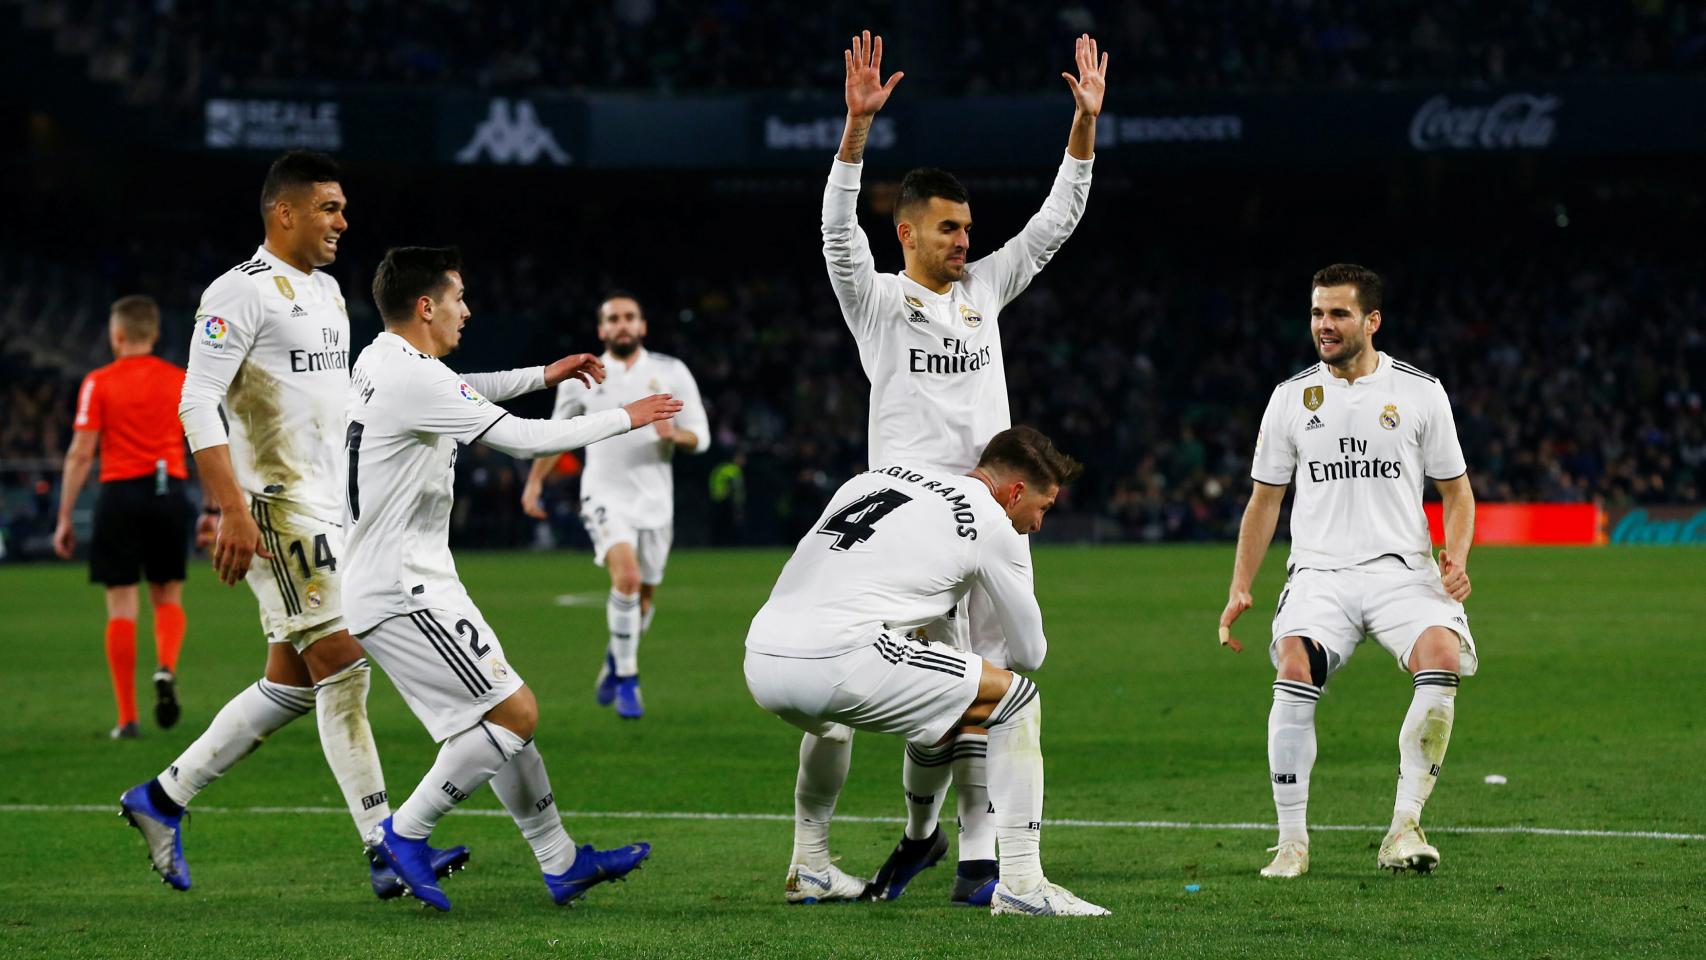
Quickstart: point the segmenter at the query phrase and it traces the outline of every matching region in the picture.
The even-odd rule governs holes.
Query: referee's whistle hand
[[[257,555],[269,560],[273,557],[261,544],[261,535],[257,524],[247,512],[238,510],[226,510],[221,514],[218,538],[214,549],[213,566],[221,582],[232,586],[246,578],[253,557]]]

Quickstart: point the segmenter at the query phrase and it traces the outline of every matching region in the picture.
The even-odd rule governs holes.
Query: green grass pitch
[[[1104,920],[997,918],[947,905],[951,866],[926,872],[896,904],[788,908],[781,900],[798,733],[752,705],[741,678],[743,632],[785,556],[778,551],[682,552],[673,559],[655,627],[641,651],[647,718],[623,724],[590,698],[602,646],[604,574],[579,553],[462,556],[463,578],[543,706],[538,739],[573,836],[605,846],[647,838],[656,854],[632,882],[599,889],[572,911],[551,905],[525,844],[505,817],[453,814],[434,838],[473,847],[472,867],[446,884],[455,912],[433,916],[410,902],[372,899],[356,835],[324,765],[311,718],[287,728],[200,797],[185,843],[196,886],[184,895],[165,889],[145,866],[142,840],[113,814],[120,790],[159,771],[263,664],[250,595],[221,587],[198,565],[189,588],[190,633],[180,669],[185,715],[177,729],[113,744],[98,593],[72,565],[0,569],[10,647],[3,678],[5,779],[0,787],[0,956],[9,957],[966,957],[1706,957],[1706,840],[1453,831],[1454,826],[1706,834],[1706,613],[1706,553],[1683,549],[1477,550],[1470,612],[1482,652],[1482,674],[1463,684],[1450,754],[1424,822],[1444,859],[1434,876],[1392,876],[1374,869],[1375,849],[1392,805],[1398,728],[1411,688],[1386,654],[1369,644],[1335,680],[1319,711],[1320,757],[1314,772],[1312,873],[1296,882],[1261,881],[1271,830],[1050,824],[1042,848],[1049,876],[1115,912]],[[1251,649],[1234,656],[1213,641],[1232,551],[1222,547],[1038,549],[1035,564],[1053,649],[1041,672],[1049,821],[1272,822],[1264,748],[1271,675],[1262,643],[1283,562],[1277,546],[1240,633]],[[394,803],[425,773],[434,748],[387,681],[378,681],[370,705]],[[900,815],[900,743],[861,733],[840,813],[857,819]],[[900,831],[893,822],[854,820],[836,825],[832,847],[852,873],[873,872]],[[782,819],[681,819],[664,813],[764,814]],[[497,805],[487,790],[465,806],[490,813]],[[585,595],[589,605],[557,606],[558,595]],[[138,660],[151,664],[146,622]]]

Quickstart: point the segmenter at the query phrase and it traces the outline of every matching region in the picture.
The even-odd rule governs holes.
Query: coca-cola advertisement
[[[1537,150],[1551,147],[1557,135],[1557,112],[1562,100],[1553,94],[1508,93],[1488,102],[1455,104],[1450,96],[1442,94],[1431,97],[1418,108],[1410,123],[1409,138],[1412,146],[1419,151],[1457,150]]]

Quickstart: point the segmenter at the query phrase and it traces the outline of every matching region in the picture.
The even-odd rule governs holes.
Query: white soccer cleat
[[[1400,872],[1407,869],[1422,873],[1430,873],[1438,864],[1441,858],[1438,849],[1430,845],[1416,821],[1410,820],[1389,830],[1380,847],[1377,859],[1378,868]]]
[[[1009,914],[1036,916],[1109,916],[1111,911],[1082,899],[1060,886],[1044,880],[1036,889],[1024,894],[1016,894],[1003,882],[998,882],[992,894],[990,910],[992,915]]]
[[[866,889],[866,881],[849,875],[832,863],[824,872],[796,863],[789,866],[785,886],[785,899],[788,904],[807,905],[828,902],[845,902],[861,899]]]
[[[1260,871],[1261,876],[1267,878],[1296,878],[1307,872],[1309,867],[1309,849],[1307,843],[1293,840],[1282,842],[1268,851],[1276,854],[1272,862]]]

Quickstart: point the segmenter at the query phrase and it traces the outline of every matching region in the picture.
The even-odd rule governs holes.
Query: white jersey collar
[[[1350,383],[1335,375],[1324,361],[1318,363],[1321,374],[1327,382],[1340,388],[1348,388],[1365,383],[1379,383],[1389,375],[1391,367],[1390,358],[1382,352],[1377,351],[1377,367],[1368,374],[1357,378],[1354,383]]]
[[[282,272],[296,278],[307,279],[312,276],[312,272],[305,273],[285,261],[267,249],[264,243],[257,248],[256,257],[267,262]]]
[[[918,282],[905,273],[904,269],[896,274],[900,278],[927,297],[939,302],[948,302],[953,298],[954,290],[959,281],[950,284],[949,291],[939,294]]]

